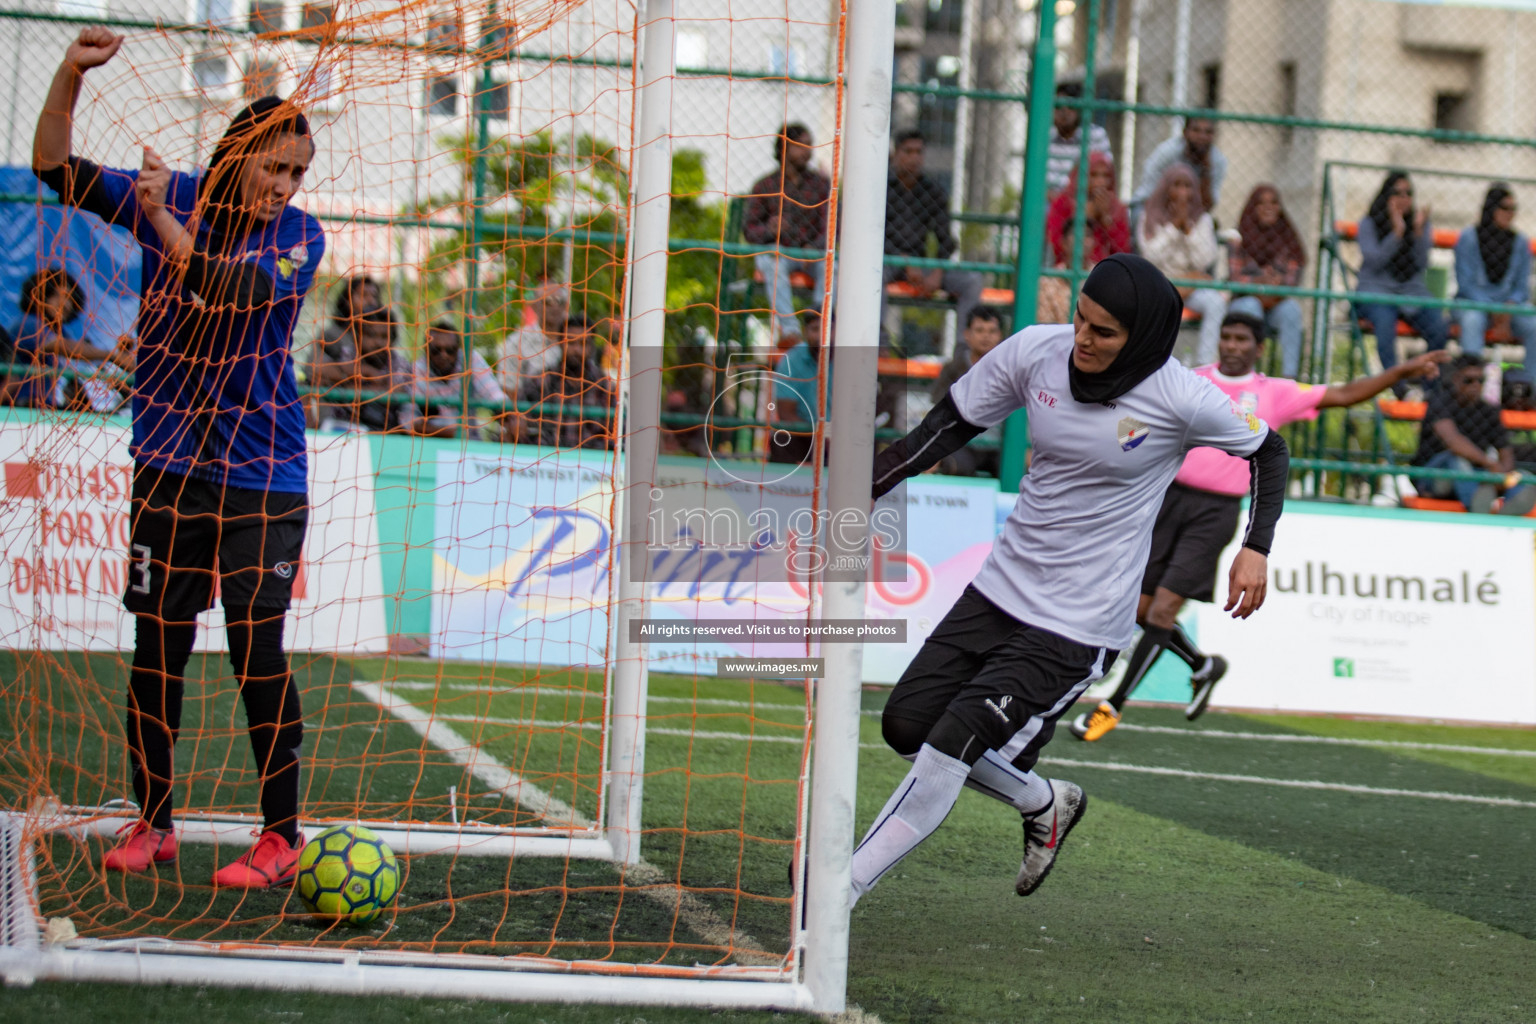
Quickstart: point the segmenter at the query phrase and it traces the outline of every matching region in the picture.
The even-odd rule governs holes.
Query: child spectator
[[[111,350],[104,350],[85,341],[65,336],[66,327],[79,319],[85,308],[85,291],[68,271],[58,266],[38,270],[23,281],[18,302],[23,315],[14,332],[17,361],[32,365],[32,374],[9,389],[12,403],[35,407],[65,407],[78,397],[94,411],[112,411],[121,406],[124,396],[111,379],[97,374],[103,364],[110,362],[122,370],[133,371],[132,345],[126,340]],[[73,381],[58,371],[72,371]]]
[[[1487,302],[1524,305],[1529,302],[1532,259],[1530,238],[1512,228],[1518,207],[1508,184],[1496,183],[1487,191],[1478,225],[1466,227],[1458,237],[1454,251],[1458,299]],[[1456,314],[1460,329],[1460,346],[1463,352],[1479,355],[1483,352],[1490,314],[1475,310],[1460,310]],[[1495,321],[1508,321],[1510,331],[1530,353],[1536,341],[1536,315],[1491,314]]]
[[[1169,167],[1148,200],[1137,233],[1138,246],[1142,255],[1167,277],[1175,279],[1210,279],[1212,267],[1219,254],[1213,219],[1203,205],[1194,171],[1182,163]],[[1186,307],[1201,314],[1200,336],[1195,364],[1205,365],[1215,361],[1220,337],[1221,324],[1228,303],[1225,293],[1211,289],[1180,286],[1178,290]]]
[[[1306,257],[1300,235],[1284,209],[1276,187],[1261,183],[1252,190],[1239,219],[1238,229],[1241,239],[1229,252],[1229,282],[1292,287],[1299,285]],[[1281,377],[1294,378],[1299,372],[1302,337],[1303,313],[1299,302],[1291,297],[1246,295],[1232,300],[1230,310],[1256,318],[1277,332],[1281,353]]]
[[[979,305],[972,310],[963,334],[964,345],[958,346],[956,353],[942,369],[929,394],[933,403],[938,404],[947,396],[952,385],[983,357],[1003,341],[1002,320],[997,309],[987,305]],[[998,476],[1000,451],[996,448],[982,449],[968,445],[941,460],[937,471],[947,475],[965,476],[984,475]],[[1001,428],[993,427],[981,436],[999,444],[1002,439]]]
[[[1089,157],[1088,191],[1085,211],[1081,270],[1088,270],[1110,255],[1131,251],[1131,232],[1128,212],[1114,193],[1114,165],[1108,156],[1092,151]],[[1074,229],[1074,217],[1078,187],[1078,171],[1074,167],[1065,186],[1051,201],[1048,209],[1046,229],[1054,266],[1060,268],[1071,267]],[[1070,284],[1063,278],[1042,277],[1037,304],[1037,323],[1063,323],[1071,321]]]
[[[1429,206],[1415,207],[1413,185],[1405,171],[1392,171],[1387,175],[1366,216],[1359,221],[1357,238],[1362,258],[1356,286],[1359,293],[1428,297],[1432,296],[1425,281],[1432,231]],[[1356,302],[1359,315],[1371,323],[1383,369],[1397,365],[1397,320],[1404,320],[1424,337],[1431,351],[1445,348],[1449,330],[1442,311],[1428,306],[1398,306],[1394,303]],[[1406,392],[1406,385],[1400,383],[1393,388],[1400,399]]]

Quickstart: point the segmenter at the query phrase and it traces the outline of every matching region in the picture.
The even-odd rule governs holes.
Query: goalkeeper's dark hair
[[[242,210],[239,192],[241,171],[246,160],[281,135],[290,134],[312,139],[311,127],[304,115],[289,101],[270,95],[255,100],[235,115],[210,157],[207,170],[199,182],[197,202],[201,216],[209,224],[215,239],[215,246],[221,246],[235,236],[243,236],[252,224],[250,211]]]

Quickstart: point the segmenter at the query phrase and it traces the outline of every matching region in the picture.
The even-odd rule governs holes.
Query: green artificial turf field
[[[1048,882],[1027,900],[1012,894],[1020,840],[1016,815],[968,791],[939,831],[860,903],[853,916],[849,1000],[880,1021],[1533,1021],[1536,1008],[1536,731],[1213,713],[1191,727],[1173,710],[1145,706],[1097,745],[1058,735],[1041,770],[1083,784],[1091,803]],[[101,842],[51,841],[45,911],[72,916],[85,934],[154,933],[204,939],[421,943],[491,952],[687,963],[719,960],[720,948],[653,901],[621,897],[616,870],[602,863],[414,856],[388,930],[331,935],[293,914],[286,893],[216,894],[206,885],[215,850],[188,844],[178,866],[144,878],[103,880],[90,869]],[[584,814],[594,813],[600,712],[595,679],[562,672],[527,682],[514,670],[421,661],[310,658],[299,667],[309,713],[307,809],[340,815],[345,805],[446,822],[449,785],[457,788],[453,813],[526,825],[530,813],[485,786],[365,694],[427,710],[476,752],[526,775]],[[787,946],[790,890],[785,877],[800,768],[803,697],[796,687],[653,675],[643,855],[667,877],[678,879],[745,944],[771,958]],[[46,745],[55,752],[53,789],[68,801],[124,794],[118,710],[81,704],[91,692],[121,701],[122,669],[116,657],[76,656],[33,690],[48,707],[24,708],[15,664],[0,665],[12,736],[0,735],[0,771],[14,779]],[[168,1022],[263,1021],[757,1021],[775,1014],[494,1004],[247,992],[189,988],[153,992],[154,1018]],[[210,658],[178,750],[192,800],[244,808],[255,802],[243,730],[225,667]],[[42,983],[0,993],[0,1020],[117,1021],[145,1016],[144,989]],[[860,827],[875,813],[907,766],[879,744],[878,716],[866,716],[859,782]],[[878,713],[883,694],[865,693],[865,710]],[[59,724],[40,730],[29,713]]]

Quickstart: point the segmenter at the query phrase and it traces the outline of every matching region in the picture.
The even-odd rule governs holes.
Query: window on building
[[[193,77],[198,87],[206,91],[219,91],[229,85],[231,80],[231,62],[227,54],[221,51],[204,50],[194,54],[192,67]]]
[[[489,83],[482,81],[477,84],[476,100],[478,112],[483,113],[489,120],[506,122],[510,115],[510,84],[504,81],[493,81]]]
[[[924,21],[926,33],[941,33],[960,34],[963,9],[963,0],[926,0],[926,15]]]
[[[301,29],[314,29],[323,28],[334,21],[335,5],[330,3],[305,3],[302,8],[301,15]]]
[[[1213,63],[1202,66],[1203,87],[1202,106],[1206,109],[1220,109],[1221,63]]]
[[[281,70],[279,63],[272,60],[252,59],[246,66],[244,73],[242,92],[244,98],[247,102],[269,95],[276,95],[279,89]]]
[[[454,11],[445,11],[433,14],[429,20],[425,39],[426,45],[430,48],[446,50],[458,50],[464,47],[465,38],[463,18]]]
[[[278,32],[284,29],[284,12],[286,5],[285,0],[250,0],[248,15],[247,26],[250,31],[258,34]]]
[[[1476,130],[1473,113],[1473,106],[1470,94],[1462,92],[1442,92],[1436,94],[1434,110],[1434,127],[1438,130],[1468,132]]]
[[[451,117],[458,114],[459,87],[455,76],[446,75],[434,77],[427,82],[427,109],[430,116]]]
[[[225,25],[233,22],[233,0],[194,0],[193,19],[198,24],[208,24]]]

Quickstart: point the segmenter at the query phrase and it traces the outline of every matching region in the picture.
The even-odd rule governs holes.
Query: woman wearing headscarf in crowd
[[[853,854],[851,873],[855,901],[940,825],[966,784],[1022,815],[1023,856],[1015,891],[1028,896],[1041,884],[1087,803],[1082,789],[1069,781],[1041,777],[1033,770],[1059,719],[1130,643],[1154,522],[1164,494],[1191,446],[1211,446],[1249,460],[1254,478],[1248,525],[1229,575],[1227,610],[1244,619],[1264,602],[1269,547],[1283,503],[1288,457],[1284,441],[1210,383],[1171,360],[1183,310],[1178,293],[1156,268],[1138,256],[1118,253],[1099,263],[1084,282],[1073,325],[1032,325],[996,346],[963,375],[916,429],[881,453],[874,461],[872,496],[877,499],[1020,409],[1028,409],[1034,456],[1012,512],[974,580],[921,646],[894,689],[883,712],[883,737],[912,766]]]
[[[1137,233],[1137,243],[1141,254],[1168,277],[1179,279],[1210,279],[1219,253],[1213,219],[1203,206],[1195,172],[1185,164],[1176,164],[1169,167],[1145,205]],[[1227,293],[1211,289],[1184,286],[1177,288],[1185,306],[1201,314],[1200,336],[1195,362],[1202,365],[1215,361],[1220,335],[1220,326],[1227,309]]]
[[[1131,251],[1132,245],[1128,212],[1115,193],[1113,161],[1100,152],[1090,152],[1087,197],[1084,209],[1081,270],[1090,270],[1108,256]],[[1079,186],[1078,168],[1074,166],[1067,184],[1052,200],[1048,208],[1046,230],[1054,268],[1071,268],[1076,203]],[[1063,278],[1041,277],[1037,307],[1037,323],[1062,323],[1070,320],[1070,283]]]
[[[1229,282],[1292,287],[1299,285],[1306,258],[1300,235],[1283,207],[1277,190],[1273,185],[1260,184],[1252,190],[1239,219],[1238,229],[1241,239],[1229,252]],[[1231,311],[1251,315],[1277,332],[1282,357],[1281,377],[1293,378],[1299,373],[1303,316],[1300,303],[1292,297],[1244,295],[1231,301]]]
[[[1394,170],[1387,175],[1366,216],[1359,221],[1358,234],[1361,262],[1357,282],[1357,292],[1431,298],[1425,279],[1432,234],[1429,206],[1415,207],[1413,185],[1406,172]],[[1448,336],[1448,324],[1441,310],[1428,306],[1400,306],[1394,303],[1356,301],[1357,313],[1372,324],[1383,370],[1397,364],[1397,320],[1402,319],[1424,337],[1430,350],[1444,349]],[[1400,383],[1393,388],[1400,398],[1407,386]]]
[[[1496,183],[1487,191],[1478,225],[1466,227],[1459,236],[1454,249],[1458,299],[1523,306],[1529,302],[1532,255],[1530,239],[1512,228],[1518,205],[1507,183]],[[1460,346],[1463,352],[1481,355],[1491,314],[1474,310],[1460,310],[1456,314],[1460,329]],[[1536,341],[1536,315],[1518,314],[1492,314],[1495,320],[1508,319],[1510,331],[1529,352]]]

